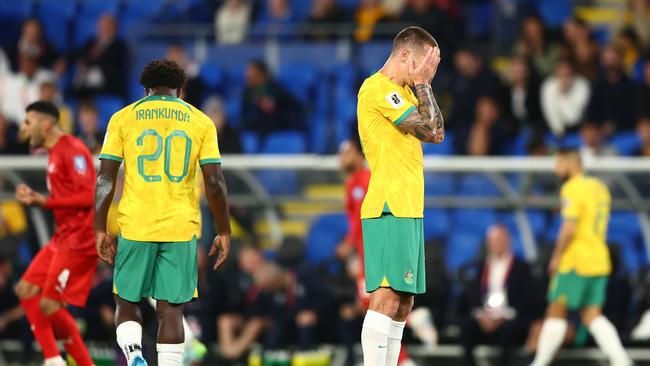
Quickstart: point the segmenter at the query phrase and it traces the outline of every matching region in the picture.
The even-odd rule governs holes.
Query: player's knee
[[[156,308],[157,316],[159,320],[168,320],[168,321],[172,320],[181,319],[183,315],[183,305],[173,305],[165,302],[159,301]]]
[[[297,325],[300,327],[308,327],[315,326],[318,320],[318,316],[315,311],[311,310],[305,310],[298,313],[295,320]]]
[[[42,312],[47,316],[48,316],[54,313],[61,308],[61,304],[57,301],[52,299],[46,298],[42,298],[39,303],[39,306]]]
[[[396,314],[394,318],[394,319],[398,321],[402,321],[406,319],[408,315],[411,311],[413,307],[414,303],[414,297],[412,296],[404,296],[401,300]]]
[[[567,310],[565,305],[561,303],[556,302],[549,304],[549,305],[547,309],[547,317],[558,318],[566,318],[567,314]]]
[[[382,294],[377,293],[376,297],[374,292],[370,303],[369,309],[373,311],[378,312],[387,316],[394,318],[398,311],[401,303],[399,296],[395,294],[394,296]]]
[[[591,307],[593,308],[587,308],[581,311],[580,316],[581,314],[581,317],[582,323],[588,326],[590,325],[592,321],[602,314],[602,310],[599,308]]]

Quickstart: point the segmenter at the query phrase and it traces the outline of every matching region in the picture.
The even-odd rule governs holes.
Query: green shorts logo
[[[406,273],[404,277],[404,280],[406,284],[411,285],[414,283],[414,278],[413,273],[409,268]]]

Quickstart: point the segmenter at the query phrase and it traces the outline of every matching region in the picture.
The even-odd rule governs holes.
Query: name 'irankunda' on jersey
[[[129,240],[157,242],[188,241],[199,231],[199,213],[196,182],[197,166],[210,163],[219,163],[221,159],[214,123],[205,114],[178,98],[167,96],[152,95],[144,98],[115,113],[110,120],[100,158],[124,161],[125,177],[124,191],[119,206],[118,222],[121,236]]]

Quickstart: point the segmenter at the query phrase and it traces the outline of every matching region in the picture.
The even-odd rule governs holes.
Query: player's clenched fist
[[[414,84],[429,84],[435,75],[441,59],[440,56],[440,49],[437,47],[433,47],[428,49],[424,57],[420,61],[416,61],[416,57],[412,58],[409,64],[409,75]]]
[[[216,270],[224,263],[227,258],[229,254],[230,248],[230,235],[217,235],[214,240],[212,246],[209,251],[209,256],[212,256],[218,253],[216,261],[213,269]]]
[[[100,258],[109,265],[113,265],[114,263],[116,252],[116,244],[114,239],[108,233],[104,232],[96,232],[96,244],[97,252]]]

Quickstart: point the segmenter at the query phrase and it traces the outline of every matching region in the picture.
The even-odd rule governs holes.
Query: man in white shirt
[[[589,100],[591,89],[589,82],[583,77],[576,74],[573,66],[569,60],[563,59],[556,64],[554,73],[545,80],[541,87],[541,101],[542,111],[549,128],[555,136],[562,137],[567,131],[576,130],[583,119]]]
[[[19,61],[19,73],[8,73],[4,77],[0,77],[0,111],[11,124],[21,124],[25,117],[25,108],[33,102],[39,99],[40,91],[40,85],[45,82],[52,82],[56,78],[53,72],[40,68],[36,59],[26,57],[22,57]]]

